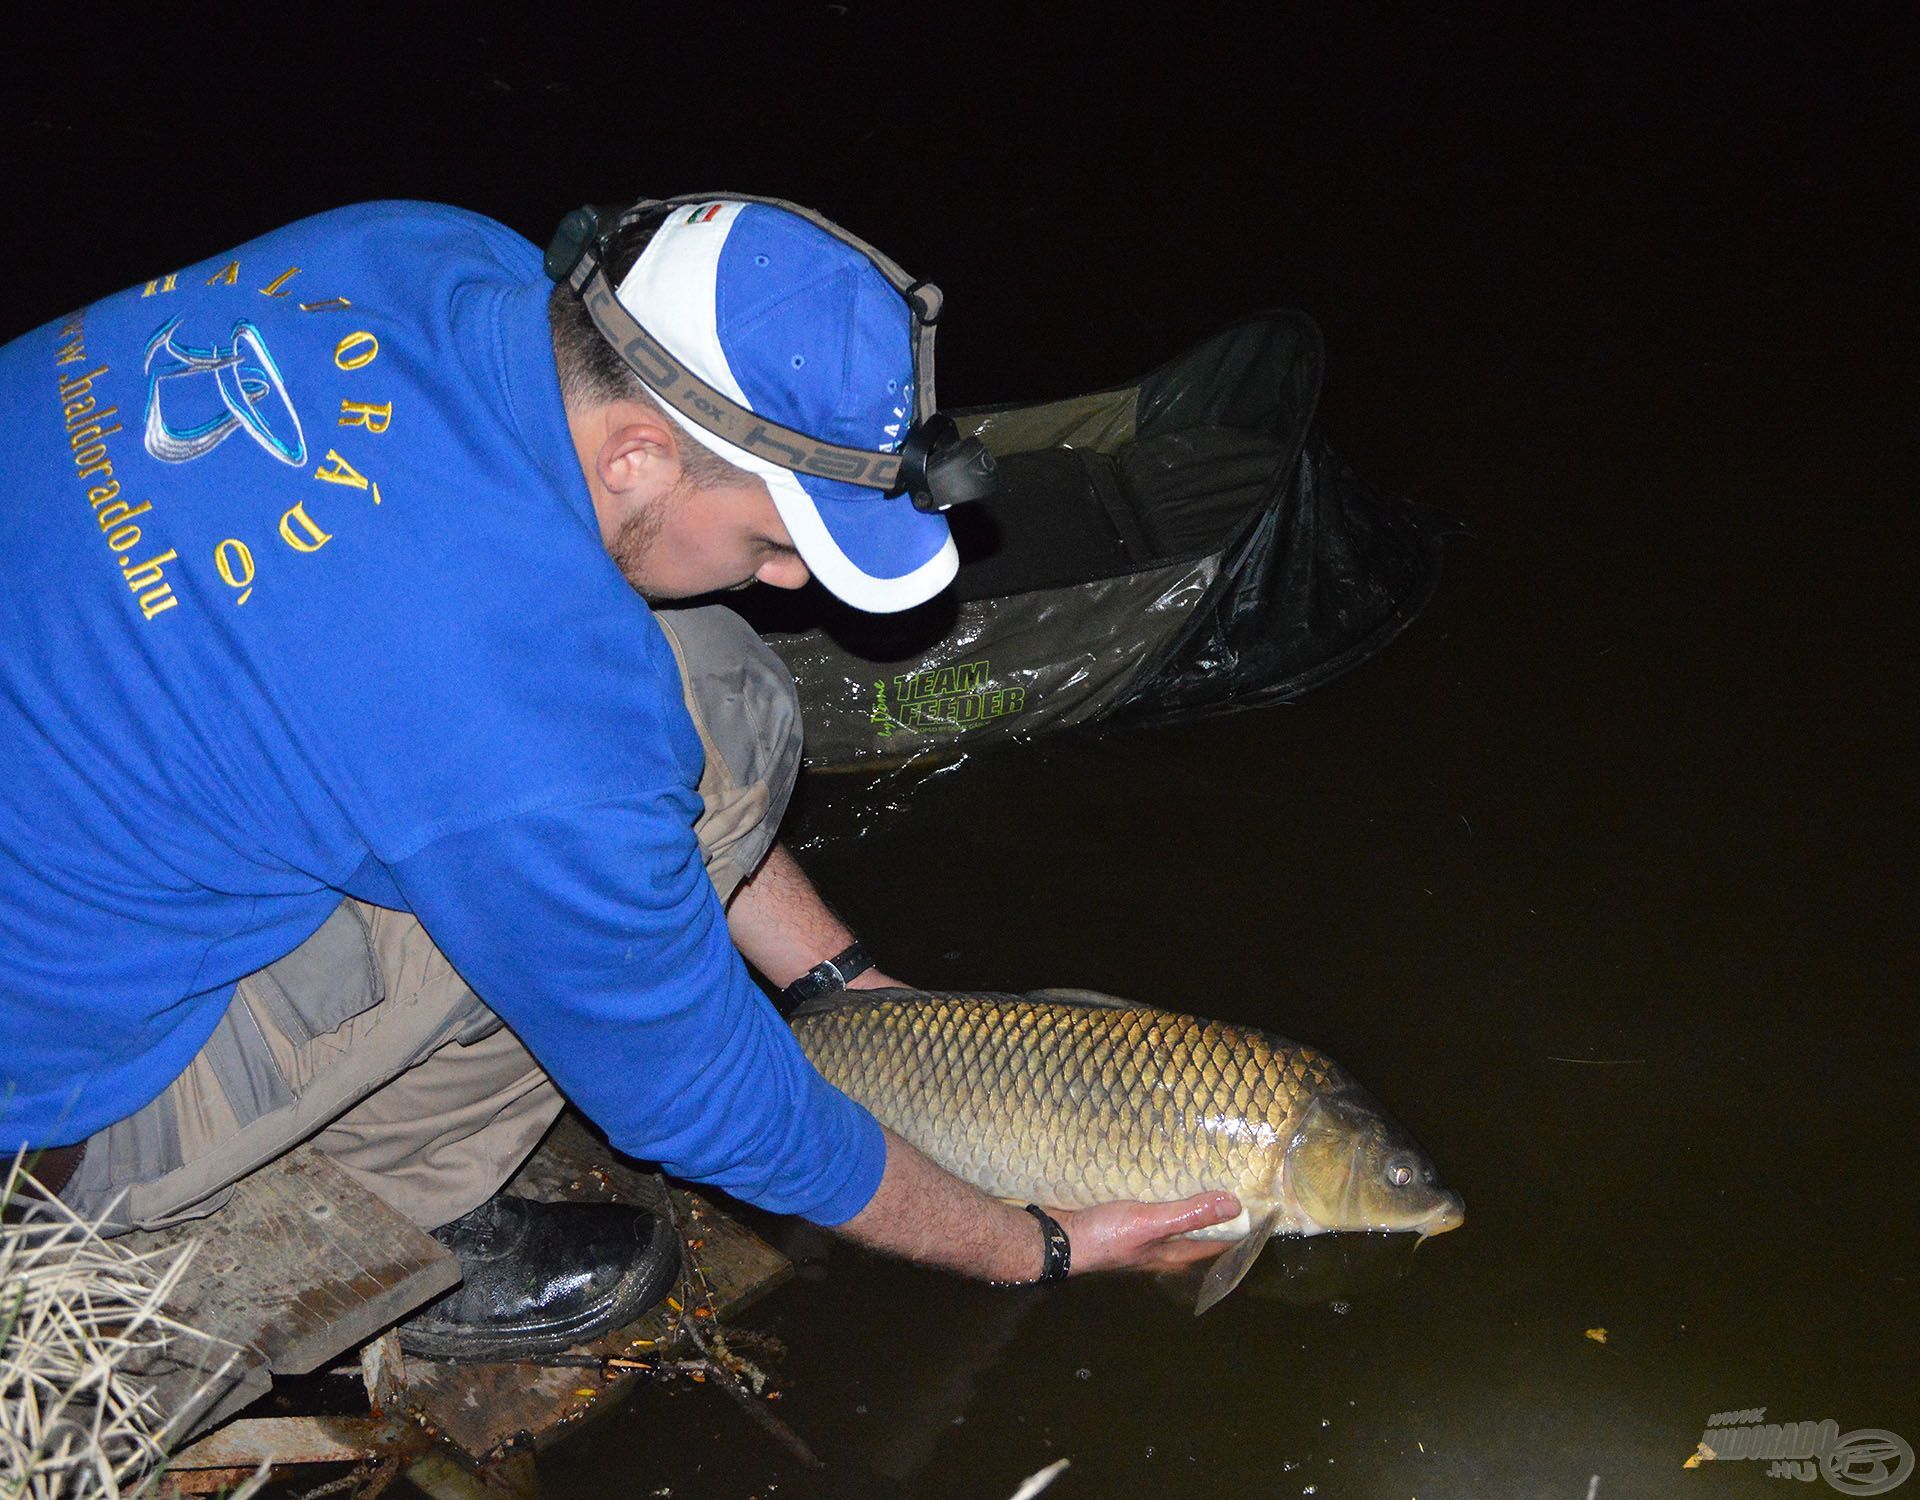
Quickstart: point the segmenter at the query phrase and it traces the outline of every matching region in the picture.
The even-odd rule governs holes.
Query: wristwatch
[[[856,941],[842,952],[818,964],[784,988],[781,993],[782,1006],[788,1010],[810,999],[844,990],[851,979],[874,967],[874,961],[860,941]]]

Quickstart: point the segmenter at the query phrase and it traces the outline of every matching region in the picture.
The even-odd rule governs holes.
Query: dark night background
[[[784,1414],[831,1464],[811,1479],[708,1391],[648,1396],[541,1461],[553,1494],[1001,1494],[1057,1455],[1076,1460],[1053,1495],[1587,1496],[1776,1495],[1759,1464],[1680,1470],[1710,1412],[1746,1406],[1920,1437],[1913,1229],[1915,919],[1912,685],[1916,448],[1914,31],[1907,6],[952,8],[938,12],[852,3],[550,7],[522,11],[158,13],[128,24],[95,10],[16,23],[0,121],[10,216],[0,330],[7,336],[306,213],[373,196],[438,198],[489,213],[538,241],[577,203],[726,187],[811,203],[946,288],[940,390],[951,405],[1051,397],[1118,383],[1256,307],[1302,306],[1327,333],[1326,428],[1364,477],[1466,519],[1431,612],[1379,660],[1294,706],[1179,728],[1005,748],[926,785],[812,789],[806,833],[817,875],[898,974],[931,987],[1082,984],[1278,1029],[1325,1045],[1401,1115],[1469,1203],[1469,1222],[1384,1278],[1306,1299],[1240,1294],[1198,1324],[1143,1282],[1104,1282],[1025,1303],[795,1236],[807,1273],[747,1316],[787,1341]]]

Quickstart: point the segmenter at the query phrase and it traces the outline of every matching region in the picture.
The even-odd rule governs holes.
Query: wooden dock
[[[204,1373],[192,1367],[154,1371],[156,1400],[196,1439],[178,1452],[166,1483],[175,1495],[218,1490],[262,1463],[359,1463],[386,1477],[406,1466],[416,1485],[440,1497],[466,1492],[471,1475],[491,1469],[496,1493],[511,1459],[545,1443],[629,1391],[651,1364],[692,1354],[686,1321],[699,1329],[725,1319],[788,1277],[788,1261],[715,1205],[619,1159],[572,1116],[565,1116],[508,1188],[541,1201],[641,1201],[672,1211],[689,1254],[680,1289],[668,1304],[556,1361],[456,1365],[404,1358],[386,1328],[458,1282],[457,1264],[445,1248],[349,1180],[316,1152],[303,1148],[243,1181],[231,1204],[207,1220],[129,1239],[132,1248],[163,1250],[198,1239],[195,1265],[168,1310],[182,1321],[239,1350],[224,1385],[187,1400]],[[358,1359],[369,1401],[365,1415],[258,1415],[245,1412],[279,1375],[304,1374]]]

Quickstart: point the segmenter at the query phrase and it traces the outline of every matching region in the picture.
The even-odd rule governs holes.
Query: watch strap
[[[1044,1258],[1041,1273],[1032,1284],[1051,1285],[1067,1280],[1071,1268],[1071,1246],[1067,1233],[1059,1223],[1036,1204],[1027,1204],[1024,1210],[1038,1221],[1042,1229]]]
[[[844,990],[850,980],[874,967],[874,961],[862,943],[857,940],[842,952],[816,965],[784,988],[781,993],[782,1005],[788,1009],[819,996]]]

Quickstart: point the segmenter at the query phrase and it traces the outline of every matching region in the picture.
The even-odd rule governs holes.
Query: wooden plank
[[[443,1364],[414,1359],[407,1362],[408,1402],[434,1430],[474,1461],[485,1461],[518,1440],[544,1438],[628,1389],[632,1375],[604,1381],[599,1370],[526,1364]],[[702,1242],[693,1259],[713,1294],[715,1317],[729,1317],[791,1274],[791,1263],[735,1220],[690,1191],[676,1187],[670,1191],[676,1217],[687,1239]],[[566,1116],[508,1189],[542,1201],[622,1201],[661,1204],[660,1180],[618,1161],[576,1121]],[[662,1305],[621,1330],[582,1346],[580,1352],[598,1357],[667,1353],[677,1315]]]
[[[328,1415],[242,1418],[204,1437],[169,1460],[175,1470],[253,1468],[264,1462],[277,1466],[286,1465],[355,1462],[371,1458],[394,1457],[429,1444],[425,1434],[407,1422],[375,1416]]]
[[[404,1407],[405,1359],[396,1331],[390,1330],[364,1346],[360,1352],[360,1369],[370,1408],[376,1414],[384,1413],[391,1409]]]
[[[366,1339],[459,1281],[458,1262],[443,1246],[356,1184],[326,1158],[305,1146],[240,1180],[231,1202],[215,1215],[167,1230],[126,1236],[133,1249],[168,1248],[192,1239],[200,1242],[194,1264],[167,1307],[171,1315],[215,1338],[255,1350],[272,1373],[305,1374]]]
[[[170,1470],[158,1477],[152,1493],[160,1500],[178,1500],[182,1496],[224,1495],[236,1491],[255,1475],[257,1466],[225,1469]]]
[[[155,1436],[168,1449],[228,1418],[268,1393],[272,1380],[263,1358],[251,1348],[231,1353],[232,1361],[221,1380],[209,1382],[207,1370],[195,1364],[175,1367],[162,1373],[146,1375],[152,1408],[165,1428]]]

